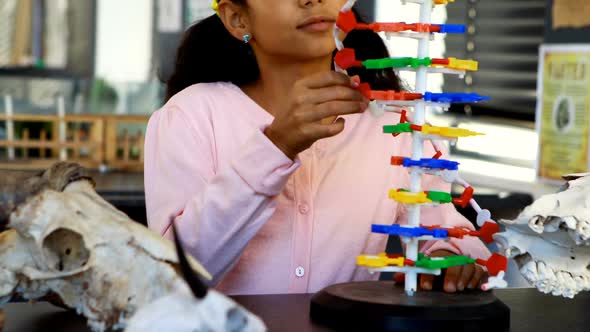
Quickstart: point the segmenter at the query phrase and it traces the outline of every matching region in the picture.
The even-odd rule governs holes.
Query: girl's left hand
[[[444,292],[453,293],[457,291],[462,291],[466,288],[471,289],[477,288],[486,275],[486,273],[483,268],[475,264],[470,264],[468,265],[451,267],[446,270],[446,274],[444,282]],[[426,290],[432,290],[434,278],[436,276],[424,274],[420,276],[420,288]],[[429,257],[443,257],[456,255],[448,250],[439,250],[433,252]]]
[[[481,283],[485,278],[487,274],[483,268],[475,264],[470,264],[468,265],[452,267],[447,269],[443,287],[445,292],[449,293],[453,293],[457,291],[463,291],[465,288],[470,289],[478,288]],[[435,276],[433,275],[422,274],[420,276],[419,285],[422,290],[432,290]],[[430,257],[446,257],[456,255],[448,250],[438,250],[431,253]],[[396,274],[395,277],[396,282],[402,281],[404,278],[404,274]]]

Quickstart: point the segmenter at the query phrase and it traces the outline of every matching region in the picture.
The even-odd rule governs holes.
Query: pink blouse
[[[370,275],[365,268],[355,266],[356,256],[360,254],[376,254],[384,250],[388,236],[371,233],[371,224],[406,223],[406,207],[388,198],[389,189],[409,187],[409,175],[404,168],[390,166],[390,156],[409,156],[411,147],[411,135],[401,135],[396,138],[382,133],[382,125],[398,123],[399,115],[393,113],[377,118],[368,113],[346,116],[346,129],[337,136],[319,141],[292,161],[281,152],[262,132],[272,122],[273,116],[258,105],[233,84],[228,83],[195,84],[173,97],[164,107],[153,114],[148,125],[145,144],[145,187],[149,228],[169,237],[170,223],[175,220],[185,248],[211,272],[218,290],[230,294],[310,293],[334,283],[376,279],[378,275]],[[459,240],[425,242],[421,250],[427,254],[435,250],[444,249],[476,258],[488,258],[490,253],[477,237]],[[458,225],[473,228],[470,222],[460,215],[451,204],[422,209],[423,224]],[[425,189],[449,191],[451,186],[436,177],[426,176],[422,183]],[[425,149],[426,155],[434,155],[428,144]]]

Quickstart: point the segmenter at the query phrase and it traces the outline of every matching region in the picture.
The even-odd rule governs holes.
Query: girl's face
[[[253,48],[272,56],[289,60],[302,61],[331,55],[335,48],[333,33],[333,28],[339,12],[347,0],[248,0],[247,13],[250,31],[254,39]]]

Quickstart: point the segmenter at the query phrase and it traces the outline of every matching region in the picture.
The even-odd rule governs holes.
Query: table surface
[[[590,331],[590,293],[582,293],[572,300],[543,294],[534,289],[506,289],[496,291],[496,295],[511,309],[511,332],[561,331],[578,332]],[[331,330],[311,323],[309,317],[309,304],[312,295],[306,294],[299,295],[268,295],[238,296],[233,298],[238,302],[263,319],[270,331],[326,332]],[[7,305],[5,309],[6,317],[6,325],[3,332],[19,332],[23,331],[34,332],[48,331],[81,332],[89,331],[83,318],[54,307],[46,303],[28,304],[24,303],[13,303]]]

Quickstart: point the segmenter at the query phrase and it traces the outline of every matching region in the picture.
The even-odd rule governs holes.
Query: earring
[[[211,7],[215,12],[219,17],[218,1],[219,0],[213,0],[212,3]]]
[[[248,44],[251,37],[250,34],[244,34],[243,36],[243,40],[245,44]]]

